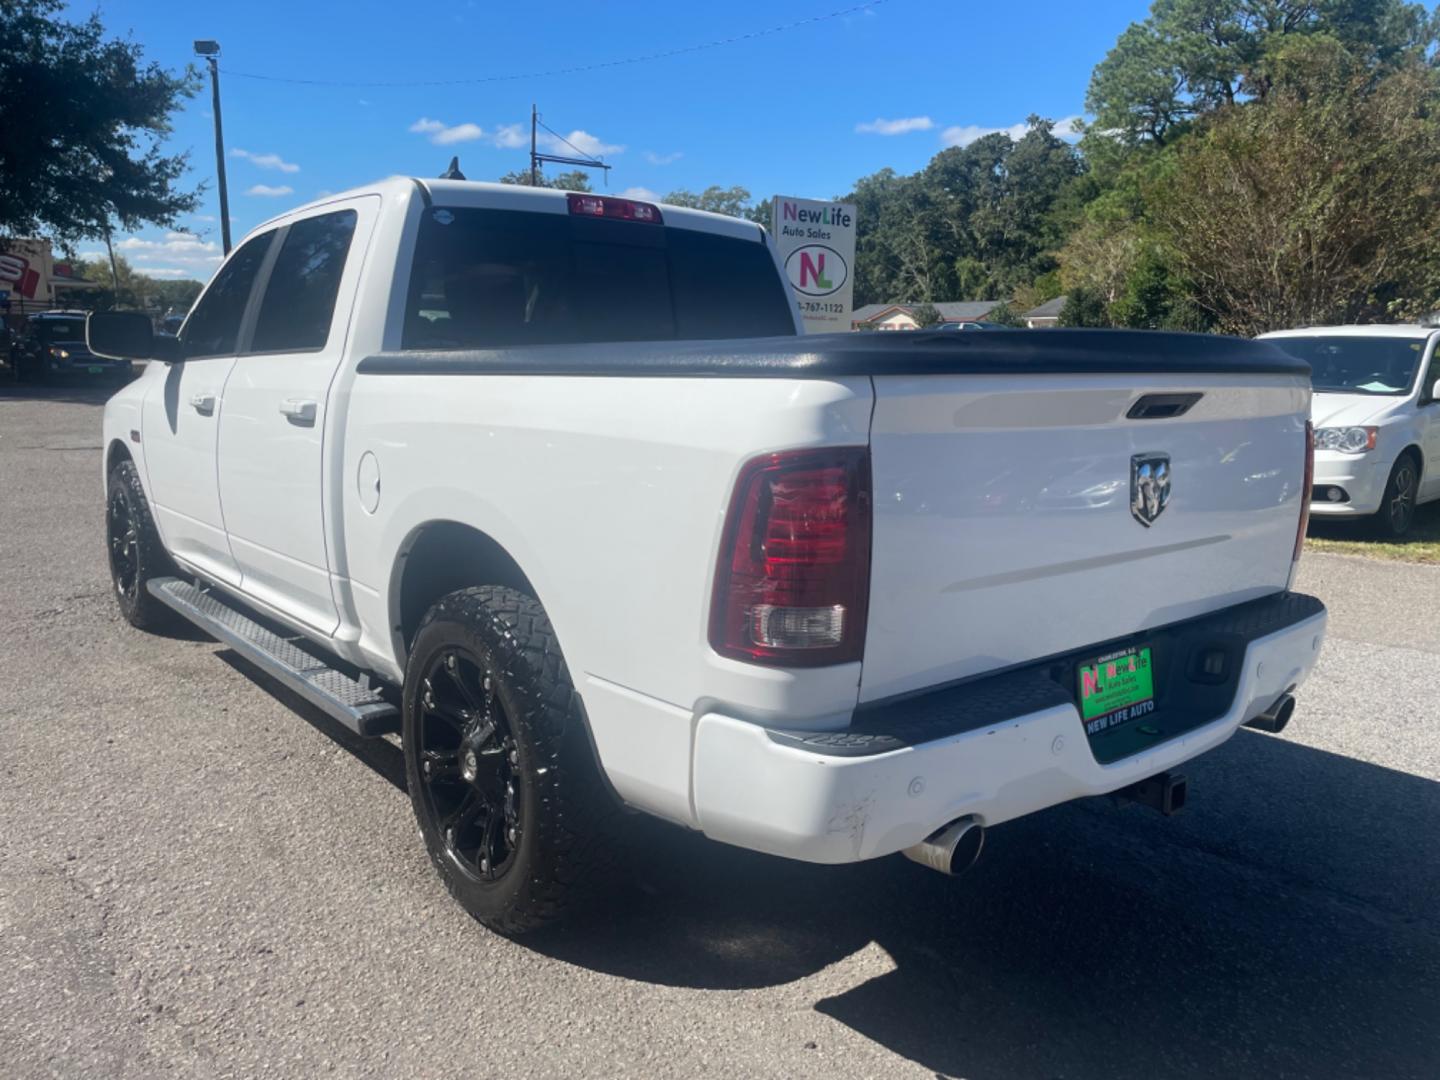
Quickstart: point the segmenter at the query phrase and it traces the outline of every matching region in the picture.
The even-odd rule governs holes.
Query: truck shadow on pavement
[[[728,847],[638,814],[624,818],[618,882],[598,903],[563,928],[519,939],[518,946],[588,970],[661,986],[730,991],[806,983],[799,996],[817,1012],[811,1039],[820,1073],[832,1020],[941,1076],[985,1080],[1002,1077],[1433,1077],[1440,1052],[1440,783],[1248,730],[1189,766],[1190,805],[1174,819],[1102,798],[1072,803],[990,830],[980,861],[968,875],[951,880],[897,857],[846,867],[809,866]],[[218,654],[403,791],[406,779],[400,750],[385,740],[358,738],[227,650]]]
[[[26,383],[16,382],[0,369],[0,401],[45,401],[70,404],[102,405],[127,383],[117,381],[93,382],[76,381],[53,383]]]
[[[1440,1057],[1440,945],[1434,920],[1440,895],[1440,783],[1244,731],[1190,768],[1192,806],[1175,819],[1100,799],[1075,803],[992,829],[982,858],[968,876],[951,880],[898,858],[852,867],[808,867],[716,845],[679,830],[641,820],[625,870],[639,885],[595,919],[523,945],[585,968],[658,984],[709,989],[764,987],[814,977],[815,1010],[940,1075],[970,1077],[1433,1076]],[[826,969],[873,944],[884,951],[832,970]],[[855,986],[855,967],[885,969]],[[817,1049],[825,1049],[824,1024],[815,1024]]]

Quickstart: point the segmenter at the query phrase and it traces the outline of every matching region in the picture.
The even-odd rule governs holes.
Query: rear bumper
[[[1281,694],[1305,681],[1318,656],[1326,627],[1325,608],[1311,598],[1285,594],[1287,612],[1257,620],[1244,613],[1229,630],[1253,630],[1244,640],[1242,666],[1228,710],[1178,736],[1106,765],[1095,760],[1077,709],[1061,686],[1044,678],[1000,676],[991,691],[971,696],[965,715],[947,717],[946,723],[966,729],[899,746],[889,734],[782,733],[712,711],[699,718],[694,745],[694,806],[701,829],[714,840],[820,864],[851,862],[886,855],[913,845],[955,818],[972,814],[987,827],[1079,797],[1108,793],[1178,765],[1221,744],[1245,722],[1265,711]],[[895,730],[913,736],[901,716]]]

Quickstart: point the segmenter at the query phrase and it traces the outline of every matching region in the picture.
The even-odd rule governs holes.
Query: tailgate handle
[[[1204,395],[1199,392],[1188,393],[1148,394],[1138,399],[1126,414],[1129,419],[1160,419],[1173,418],[1183,415]]]

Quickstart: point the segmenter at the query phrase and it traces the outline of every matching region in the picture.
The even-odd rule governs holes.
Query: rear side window
[[[185,324],[182,335],[187,357],[221,356],[235,353],[242,319],[258,272],[275,234],[273,230],[248,241],[240,247],[222,267]]]
[[[757,239],[739,239],[667,226],[528,212],[435,207],[423,216],[412,269],[402,345],[407,349],[449,349],[599,342],[734,338],[795,334],[789,301],[769,250]]]
[[[250,352],[308,351],[322,349],[327,344],[340,282],[358,217],[355,210],[346,210],[300,220],[290,226],[272,269],[260,307]]]

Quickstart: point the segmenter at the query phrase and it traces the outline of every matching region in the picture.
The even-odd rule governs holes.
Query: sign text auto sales
[[[772,202],[772,233],[808,333],[849,331],[852,305],[856,207],[849,204],[821,202],[777,195]]]

